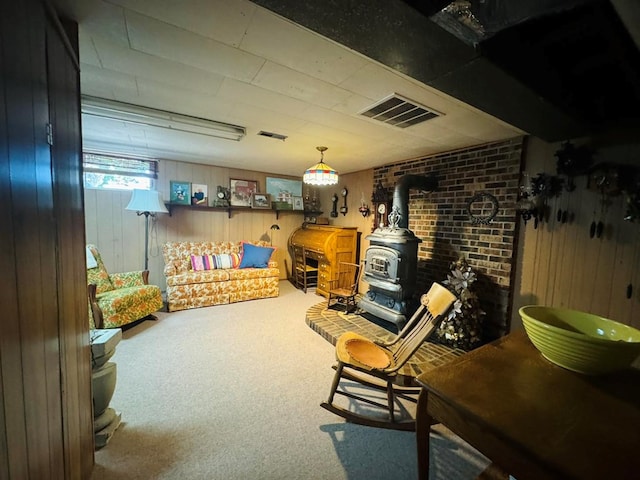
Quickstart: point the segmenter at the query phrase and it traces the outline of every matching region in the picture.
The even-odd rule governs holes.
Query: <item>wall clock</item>
[[[374,228],[381,228],[387,226],[388,217],[389,211],[389,205],[385,202],[382,202],[375,204],[375,217]]]
[[[338,215],[337,206],[338,198],[337,194],[334,193],[332,197],[332,209],[331,214],[330,212],[331,217],[337,217]]]
[[[341,192],[344,202],[342,207],[340,209],[340,213],[344,214],[342,215],[345,216],[348,210],[347,205],[347,198],[348,192],[347,188],[343,188]]]

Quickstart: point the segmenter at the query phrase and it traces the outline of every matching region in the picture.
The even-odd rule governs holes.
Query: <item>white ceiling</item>
[[[129,154],[298,176],[320,158],[315,146],[326,145],[325,162],[344,174],[407,159],[513,137],[524,132],[440,92],[274,14],[246,0],[54,0],[58,12],[79,22],[79,30],[82,94],[244,126],[248,134],[238,142],[139,126],[82,115],[84,150]],[[394,92],[443,114],[438,118],[404,129],[382,124],[358,115],[361,111]],[[288,136],[285,142],[256,135],[261,130]]]

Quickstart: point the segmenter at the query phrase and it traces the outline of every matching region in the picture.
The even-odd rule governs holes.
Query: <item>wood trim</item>
[[[49,0],[41,0],[46,12],[48,18],[52,23],[70,58],[79,73],[80,69],[79,56],[76,43],[76,49],[72,44],[67,33],[67,32],[54,7]]]

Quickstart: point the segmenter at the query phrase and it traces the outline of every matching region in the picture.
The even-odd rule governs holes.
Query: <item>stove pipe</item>
[[[425,176],[420,175],[406,174],[399,179],[394,190],[392,211],[398,212],[399,218],[396,227],[408,229],[408,215],[409,189],[415,189],[430,192],[435,191],[438,186],[438,181],[435,175]]]

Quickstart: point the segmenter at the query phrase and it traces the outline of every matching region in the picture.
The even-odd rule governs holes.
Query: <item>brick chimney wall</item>
[[[479,278],[472,288],[479,296],[482,307],[486,312],[484,331],[484,339],[488,341],[503,335],[509,331],[512,266],[516,244],[518,220],[515,208],[517,198],[523,148],[523,136],[507,141],[492,143],[481,146],[388,165],[374,169],[374,187],[380,181],[391,196],[397,179],[406,174],[425,175],[435,173],[440,181],[437,191],[428,194],[411,190],[409,204],[409,227],[421,241],[418,252],[418,291],[425,292],[433,281],[445,281],[452,262],[463,255]],[[467,202],[475,195],[482,192],[495,196],[499,203],[499,211],[490,225],[473,225],[467,212]]]

